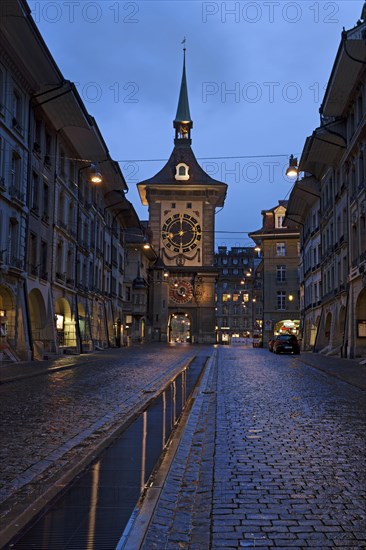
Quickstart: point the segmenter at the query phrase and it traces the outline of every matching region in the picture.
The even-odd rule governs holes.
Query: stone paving
[[[201,353],[207,355],[210,348],[200,347],[152,345],[118,350],[74,358],[74,363],[70,363],[70,359],[47,363],[29,370],[30,378],[20,379],[0,386],[1,411],[0,426],[0,458],[1,470],[0,493],[0,532],[16,513],[20,513],[26,505],[44,492],[50,479],[53,483],[58,474],[80,460],[86,453],[92,452],[98,441],[122,423],[174,375],[189,358]],[[26,368],[23,364],[18,370],[13,366],[13,378],[26,375]],[[59,370],[46,373],[46,370],[67,365],[67,370]],[[11,371],[7,368],[6,380],[10,379]]]
[[[201,393],[194,404],[180,445],[171,467],[145,539],[144,550],[258,548],[319,548],[366,549],[366,407],[365,391],[308,366],[295,357],[271,355],[267,350],[254,350],[239,348],[220,348],[216,370],[211,372]]]

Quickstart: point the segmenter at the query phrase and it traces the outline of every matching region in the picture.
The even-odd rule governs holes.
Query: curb
[[[6,384],[30,378],[32,378],[53,373],[57,371],[67,370],[81,366],[87,365],[87,363],[82,363],[78,364],[74,364],[64,365],[56,367],[52,367],[48,369],[42,371],[36,372],[31,373],[21,374],[17,376],[13,376],[8,378],[0,379],[0,385]]]
[[[174,465],[178,452],[187,429],[192,421],[192,415],[196,408],[202,406],[202,399],[206,397],[208,386],[210,383],[210,374],[214,366],[217,355],[217,351],[213,351],[207,362],[198,384],[194,389],[177,428],[161,462],[153,477],[151,484],[149,485],[137,504],[115,550],[137,550],[142,548],[143,546],[161,497],[163,493],[166,481]]]

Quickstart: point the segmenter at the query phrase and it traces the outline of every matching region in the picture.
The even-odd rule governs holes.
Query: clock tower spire
[[[191,129],[193,126],[193,122],[191,118],[189,106],[186,73],[185,63],[186,61],[186,49],[184,46],[183,51],[183,70],[180,91],[177,112],[173,125],[175,129],[175,145],[191,145]]]

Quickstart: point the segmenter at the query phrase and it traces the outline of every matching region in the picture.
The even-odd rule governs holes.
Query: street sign
[[[269,331],[273,330],[272,329],[272,320],[265,320],[264,325],[264,330]]]

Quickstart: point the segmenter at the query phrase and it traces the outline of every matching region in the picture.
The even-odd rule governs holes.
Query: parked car
[[[277,354],[280,353],[287,353],[300,354],[300,346],[298,341],[295,335],[287,334],[282,334],[277,336],[273,344],[273,352]]]
[[[268,348],[270,352],[273,352],[273,346],[275,341],[275,337],[271,338],[268,342]]]

